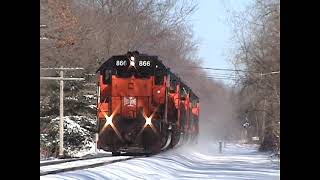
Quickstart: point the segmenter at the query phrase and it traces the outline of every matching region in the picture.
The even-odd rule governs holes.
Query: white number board
[[[150,61],[139,61],[139,66],[150,66]]]
[[[117,60],[116,62],[116,66],[126,66],[127,65],[127,61],[125,60]]]

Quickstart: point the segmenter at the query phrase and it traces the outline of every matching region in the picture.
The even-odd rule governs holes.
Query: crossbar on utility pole
[[[39,68],[42,70],[84,70],[84,68],[78,68],[80,67],[72,68],[65,68],[61,67],[59,68]]]
[[[53,80],[61,80],[59,81],[63,80],[61,81],[66,80],[72,80],[81,81],[86,79],[82,78],[63,78],[62,76],[58,77],[40,77],[40,79]],[[61,72],[63,72],[61,69],[60,76],[61,74]]]
[[[40,79],[45,80],[59,80],[60,82],[60,112],[59,131],[59,140],[60,138],[59,147],[59,157],[63,157],[64,155],[64,117],[63,113],[64,109],[63,103],[64,93],[63,95],[64,84],[63,80],[74,80],[79,81],[86,80],[83,78],[64,78],[63,70],[83,70],[83,68],[63,68],[63,66],[60,67],[62,68],[40,68],[43,70],[60,70],[60,77],[40,77]]]

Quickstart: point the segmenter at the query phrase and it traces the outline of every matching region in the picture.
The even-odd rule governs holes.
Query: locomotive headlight
[[[112,116],[109,116],[111,117],[106,116],[106,125],[112,124]]]
[[[130,60],[130,66],[135,66],[135,62]]]
[[[149,117],[146,115],[144,111],[143,112],[143,116],[145,119],[145,125],[144,125],[139,133],[139,134],[142,133],[145,128],[149,126],[154,132],[154,133],[158,133],[156,129],[152,123],[152,119],[157,111],[159,107],[160,106],[158,106]]]
[[[132,55],[130,58],[130,66],[135,66],[135,60],[134,62],[135,59]]]
[[[104,127],[107,127],[108,125],[112,125],[112,121],[113,117],[114,114],[113,114],[109,116],[106,114],[104,114],[106,120],[106,124],[105,122]]]
[[[157,93],[160,94],[160,90],[158,90]]]
[[[152,119],[157,111],[158,107],[157,107],[152,114],[148,117],[145,113],[146,112],[143,112],[143,116],[145,119],[145,128],[147,125],[151,125],[149,126],[153,128],[152,121]]]
[[[145,124],[147,125],[151,125],[152,123],[152,117],[148,117],[150,118],[146,118],[146,120]]]
[[[152,114],[148,117],[144,114],[143,115],[145,119],[145,126],[150,125],[148,126],[153,126],[152,123],[152,119],[154,115],[154,113]]]
[[[102,129],[99,132],[99,134],[105,132],[103,131],[109,127],[109,124],[113,130],[114,128],[114,130],[119,137],[121,138],[121,134],[120,136],[119,133],[117,129],[114,125],[112,121],[113,119],[113,118],[120,108],[120,105],[118,105],[114,110],[110,116],[108,116],[106,112],[102,111],[103,114],[106,120],[105,124],[104,124]]]

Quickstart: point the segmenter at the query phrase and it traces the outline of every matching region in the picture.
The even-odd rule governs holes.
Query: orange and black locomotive
[[[190,141],[196,143],[199,130],[199,98],[194,94],[190,88],[186,85],[159,60],[157,56],[151,56],[134,51],[123,55],[113,56],[104,62],[100,67],[97,72],[99,72],[97,113],[98,127],[98,136],[97,147],[106,151],[110,151],[114,154],[120,154],[120,152],[156,153]]]

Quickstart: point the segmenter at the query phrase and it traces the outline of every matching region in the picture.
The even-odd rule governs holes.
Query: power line
[[[202,69],[213,70],[222,71],[226,71],[241,72],[248,72],[259,73],[259,72],[244,70],[229,69],[221,68],[216,68],[206,67],[202,67],[198,66],[200,67],[194,66],[180,66],[178,67],[185,68],[189,68]]]
[[[240,72],[248,72],[261,74],[262,72],[253,71],[245,70],[230,69],[222,68],[215,68],[207,67],[187,66],[180,66],[178,67],[184,68],[188,68],[203,69],[210,70],[225,71]],[[262,75],[277,74],[281,72],[279,71],[275,71],[277,72],[270,72],[262,74]]]
[[[193,73],[189,72],[191,73],[184,73],[178,74],[182,77],[185,76],[191,76],[195,77],[193,76],[203,77],[208,78],[206,77],[215,78],[231,78],[235,79],[240,77],[239,76],[230,74],[221,74],[217,73],[213,74],[197,74]]]
[[[237,78],[233,78],[223,77],[206,77],[209,79],[220,79],[233,80],[237,80]]]
[[[40,77],[40,79],[47,80],[69,80],[73,81],[74,80],[79,81],[86,80],[83,78],[68,78],[54,77]]]

